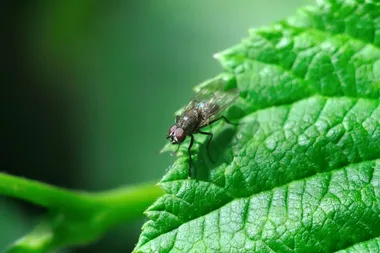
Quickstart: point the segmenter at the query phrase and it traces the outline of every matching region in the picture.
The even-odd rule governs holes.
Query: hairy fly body
[[[189,159],[189,178],[191,170],[192,160],[190,151],[194,142],[194,138],[193,134],[197,133],[209,136],[206,146],[208,152],[210,143],[212,139],[213,135],[211,132],[203,132],[201,129],[214,123],[222,119],[229,123],[230,123],[226,117],[218,115],[224,110],[232,104],[239,96],[239,89],[234,89],[226,91],[212,91],[202,90],[196,94],[186,107],[184,111],[181,115],[177,116],[175,124],[170,127],[167,138],[173,144],[182,144],[188,135],[191,139],[188,149]]]

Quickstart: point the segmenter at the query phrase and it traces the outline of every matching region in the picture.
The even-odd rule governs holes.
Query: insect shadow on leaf
[[[194,178],[205,181],[210,181],[212,176],[211,171],[218,167],[223,163],[229,163],[232,157],[230,157],[228,152],[225,152],[231,145],[235,135],[236,131],[236,124],[224,124],[214,135],[212,141],[207,148],[207,141],[200,144],[200,150],[197,161],[196,159],[193,165],[191,173],[191,177]]]

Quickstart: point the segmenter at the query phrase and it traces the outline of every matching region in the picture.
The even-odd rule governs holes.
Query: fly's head
[[[170,139],[170,142],[173,144],[178,144],[182,143],[185,139],[186,138],[186,134],[184,130],[180,127],[178,127],[175,123],[174,125],[170,127],[168,134],[167,139]]]

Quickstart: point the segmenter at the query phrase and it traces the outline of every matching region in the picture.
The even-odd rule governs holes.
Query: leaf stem
[[[17,198],[51,209],[59,209],[66,208],[78,210],[82,209],[84,205],[83,204],[84,201],[88,201],[88,197],[86,193],[75,192],[64,189],[33,180],[15,176],[0,172],[0,195]]]
[[[47,208],[50,212],[45,221],[29,234],[14,243],[6,252],[17,252],[18,249],[28,249],[28,252],[45,252],[50,249],[77,244],[87,243],[96,239],[111,228],[121,223],[133,220],[142,215],[144,210],[156,200],[160,196],[164,193],[162,189],[152,183],[148,183],[97,193],[92,193],[71,191],[32,180],[10,175],[4,173],[0,173],[0,195],[18,198]]]
[[[96,194],[92,194],[96,202],[108,207],[110,218],[113,222],[111,223],[118,224],[127,221],[140,216],[146,209],[150,205],[159,197],[163,195],[164,191],[160,187],[156,186],[152,183],[146,183],[144,184],[136,185],[108,191]],[[125,203],[133,203],[133,205],[129,204]]]

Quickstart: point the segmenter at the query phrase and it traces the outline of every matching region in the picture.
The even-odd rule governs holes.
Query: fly
[[[182,144],[188,135],[191,139],[188,147],[189,161],[189,169],[188,174],[190,179],[192,161],[191,152],[190,152],[194,142],[194,138],[193,134],[197,133],[209,136],[206,146],[207,151],[210,158],[209,151],[209,146],[214,133],[202,131],[203,128],[212,124],[222,119],[226,122],[232,124],[226,117],[218,115],[227,108],[238,98],[240,93],[238,89],[233,89],[226,91],[219,90],[213,91],[203,89],[196,94],[188,104],[182,114],[177,116],[175,124],[170,127],[167,138],[173,144]]]

